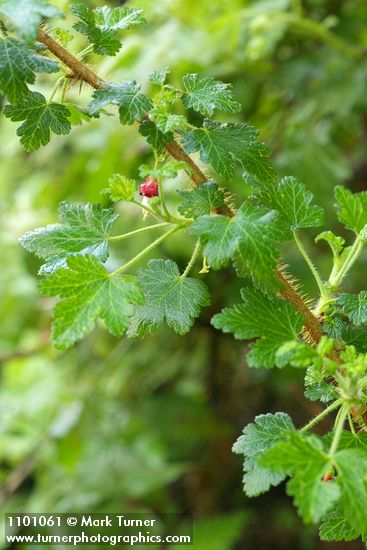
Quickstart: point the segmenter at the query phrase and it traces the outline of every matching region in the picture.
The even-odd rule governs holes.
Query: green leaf
[[[324,212],[322,208],[316,205],[312,205],[313,196],[311,192],[307,191],[305,185],[293,177],[285,177],[277,184],[268,185],[260,195],[263,201],[269,208],[277,210],[289,226],[291,231],[298,229],[309,227],[316,227],[324,224]]]
[[[28,42],[33,42],[36,40],[39,25],[44,17],[62,16],[61,12],[54,6],[49,4],[48,0],[0,0],[0,19],[4,18],[7,28],[13,31]]]
[[[202,216],[191,226],[189,232],[200,238],[204,255],[213,269],[218,269],[228,264],[229,260],[237,257],[251,273],[257,283],[267,286],[275,286],[275,280],[274,271],[278,254],[276,243],[284,237],[284,228],[280,223],[276,212],[270,212],[263,208],[246,201],[241,206],[233,218],[221,215]]]
[[[206,116],[211,116],[216,108],[224,112],[237,112],[241,110],[241,105],[237,102],[233,100],[232,86],[216,80],[210,76],[202,77],[194,73],[185,75],[183,78],[184,87],[186,92],[183,96],[182,100],[186,108],[192,108],[197,111]]]
[[[165,134],[159,130],[157,126],[152,121],[146,120],[139,127],[139,133],[146,138],[147,142],[158,152],[162,152],[166,143],[169,143],[173,141],[173,133],[169,132]]]
[[[122,7],[110,8],[106,6],[99,8],[91,9],[83,4],[80,3],[71,5],[73,14],[81,20],[74,25],[75,29],[86,36],[93,45],[94,52],[101,55],[107,55],[114,56],[120,49],[121,45],[120,41],[117,37],[117,30],[125,30],[133,26],[144,24],[146,22],[142,14],[142,10],[138,8]]]
[[[199,280],[181,276],[177,264],[170,260],[150,260],[146,269],[139,270],[137,277],[143,291],[145,300],[143,306],[137,307],[129,331],[129,336],[136,337],[141,337],[147,334],[151,334],[157,330],[160,324],[166,321],[167,325],[180,335],[187,333],[193,324],[195,318],[199,316],[202,307],[209,305],[210,297],[205,284]]]
[[[191,191],[178,191],[179,194],[183,199],[178,208],[179,213],[188,218],[196,218],[200,216],[209,215],[214,209],[224,205],[224,193],[218,189],[217,183],[213,181],[207,181]]]
[[[27,85],[35,83],[35,72],[40,72],[53,73],[59,71],[59,67],[58,63],[46,57],[37,54],[24,43],[12,38],[7,38],[0,41],[0,88],[7,98],[10,103],[16,103],[22,100],[29,92]]]
[[[114,174],[108,181],[108,187],[102,190],[101,193],[107,195],[111,201],[116,202],[121,201],[133,201],[136,190],[137,190],[136,181],[128,178],[120,174]]]
[[[338,220],[342,223],[349,229],[357,233],[361,231],[367,223],[367,192],[363,191],[363,192],[353,194],[350,190],[341,186],[337,186],[335,189],[335,195],[338,205]]]
[[[362,291],[357,295],[345,293],[338,296],[336,302],[339,307],[340,311],[347,315],[347,316],[354,325],[361,325],[367,322],[367,291]]]
[[[159,70],[152,71],[148,76],[150,81],[154,84],[161,86],[165,83],[167,76],[170,72],[170,71],[169,67],[164,67],[163,69]]]
[[[210,163],[219,174],[226,178],[230,178],[234,174],[236,163],[240,163],[251,176],[263,183],[272,183],[275,178],[275,173],[268,159],[270,152],[266,145],[257,141],[258,131],[254,128],[245,124],[228,123],[224,124],[205,119],[203,127],[192,130],[183,136],[182,141],[186,152],[190,154],[199,151],[202,162]]]
[[[305,522],[318,522],[323,515],[330,509],[339,497],[339,488],[335,482],[325,482],[322,478],[331,465],[330,457],[324,453],[320,439],[314,435],[307,437],[297,432],[288,435],[288,439],[277,444],[263,454],[259,461],[261,465],[274,471],[292,476],[291,480],[287,483],[287,493],[293,497],[296,505]]]
[[[70,256],[67,260],[67,268],[62,268],[42,279],[40,283],[40,289],[43,294],[64,298],[55,306],[52,330],[53,341],[58,349],[65,349],[81,339],[89,332],[93,330],[97,318],[103,319],[109,332],[116,336],[120,336],[126,332],[134,305],[142,303],[143,299],[138,283],[134,277],[125,275],[110,275],[94,256]]]
[[[338,257],[343,250],[345,244],[345,240],[343,237],[335,235],[332,231],[324,231],[318,235],[315,239],[315,244],[323,240],[327,242],[332,252],[334,257]]]
[[[346,519],[342,509],[338,505],[337,507],[323,516],[320,527],[319,533],[321,541],[352,541],[359,537],[360,533],[350,525],[350,524]]]
[[[143,9],[125,6],[113,8],[106,6],[93,9],[95,23],[101,30],[127,30],[132,27],[142,25],[146,23],[146,20],[143,15]]]
[[[313,401],[317,401],[318,400],[324,403],[327,403],[336,399],[338,396],[335,385],[331,383],[325,382],[325,373],[317,369],[310,367],[307,371],[305,378],[305,396],[309,399]]]
[[[317,352],[311,346],[304,343],[293,340],[282,345],[278,350],[276,355],[277,363],[278,367],[283,367],[287,365],[290,365],[297,368],[305,368],[312,364],[315,358],[319,358]]]
[[[259,459],[263,452],[267,450],[284,438],[284,436],[294,430],[295,428],[291,419],[287,414],[280,412],[273,414],[260,415],[256,417],[254,423],[249,424],[244,428],[243,433],[234,444],[232,449],[235,454],[245,454],[244,467],[245,474],[243,478],[244,490],[247,496],[251,497],[256,496],[267,491],[272,486],[276,486],[285,478],[284,474],[275,473],[264,468],[258,464]]]
[[[353,528],[364,534],[367,534],[367,451],[360,449],[345,449],[337,452],[334,457],[337,474],[337,482],[340,487],[341,493],[341,505],[343,509],[347,520]]]
[[[64,105],[53,103],[48,103],[43,95],[37,92],[33,92],[28,94],[22,102],[15,105],[7,105],[4,109],[4,115],[14,121],[24,121],[22,125],[17,129],[17,134],[26,151],[33,151],[37,149],[42,145],[49,143],[51,131],[58,135],[63,135],[68,134],[71,130],[71,125],[68,119],[70,112]]]
[[[213,317],[212,322],[215,328],[220,329],[227,333],[233,333],[236,339],[248,339],[259,338],[248,355],[248,366],[271,368],[276,362],[276,350],[287,341],[297,338],[304,322],[299,313],[285,300],[278,298],[271,299],[255,289],[243,289],[241,293],[244,302],[224,310]]]
[[[118,216],[112,209],[105,209],[100,205],[93,204],[73,205],[65,201],[60,204],[59,213],[60,223],[46,226],[24,234],[20,240],[20,244],[27,250],[34,253],[41,258],[46,259],[46,263],[41,268],[40,273],[48,273],[65,266],[67,258],[71,255],[79,254],[84,255],[93,255],[101,261],[106,261],[108,257],[108,237],[111,232],[113,224]]]
[[[140,92],[141,87],[134,81],[124,81],[118,84],[108,83],[106,89],[96,91],[92,94],[95,99],[88,105],[88,110],[91,115],[95,114],[101,109],[111,103],[119,106],[120,120],[122,124],[132,124],[136,121],[143,121],[145,114],[152,108],[152,103],[150,99]]]

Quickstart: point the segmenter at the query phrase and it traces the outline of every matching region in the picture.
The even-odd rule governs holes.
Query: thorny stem
[[[343,404],[343,399],[341,398],[332,403],[332,404],[325,409],[318,415],[315,417],[300,430],[300,432],[305,432],[312,428],[312,427],[318,423],[326,416],[331,412]]]
[[[113,276],[124,271],[128,269],[160,244],[162,242],[179,230],[184,229],[185,225],[176,226],[167,232],[162,235],[145,248],[139,253],[135,256],[129,261],[111,273],[110,272],[110,276]]]
[[[195,246],[191,257],[184,272],[182,274],[180,279],[184,279],[188,275],[192,268],[195,262],[200,251],[200,242],[198,239]]]
[[[325,297],[327,293],[326,289],[322,281],[317,269],[313,263],[302,243],[297,232],[296,229],[293,233],[294,239],[299,250],[306,262],[315,280],[320,291],[321,297]]]
[[[49,50],[53,54],[67,66],[71,69],[71,73],[70,77],[87,83],[96,90],[101,90],[106,86],[106,82],[102,79],[92,70],[68,51],[61,44],[41,28],[38,34],[38,40],[42,43],[46,45]],[[323,333],[321,324],[308,307],[302,298],[279,270],[275,273],[285,289],[281,291],[281,295],[293,305],[303,316],[305,320],[305,326],[314,344],[318,343]],[[182,161],[186,163],[188,167],[187,173],[197,187],[208,180],[199,167],[175,140],[165,143],[165,148],[170,155],[176,160]],[[225,204],[215,210],[217,214],[233,217],[235,213]]]
[[[114,236],[108,237],[108,241],[113,241],[122,240],[131,236],[151,230],[163,227],[170,225],[170,222],[162,222],[162,223],[146,226],[129,232],[121,235]]]

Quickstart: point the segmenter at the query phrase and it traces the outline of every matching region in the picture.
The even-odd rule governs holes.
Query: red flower
[[[139,187],[139,191],[140,195],[145,196],[143,197],[151,198],[159,195],[158,181],[151,177],[149,177],[145,179],[145,180]]]

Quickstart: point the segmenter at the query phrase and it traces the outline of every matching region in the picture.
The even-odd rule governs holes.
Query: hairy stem
[[[351,248],[345,260],[345,261],[335,275],[329,280],[330,284],[336,286],[340,284],[347,273],[351,268],[357,259],[361,252],[363,248],[364,244],[361,238],[360,233],[356,238],[354,243]]]
[[[113,276],[124,271],[128,269],[160,244],[162,242],[179,230],[184,229],[182,228],[186,226],[176,226],[158,238],[129,261],[116,270],[109,275]]]
[[[64,48],[61,44],[42,29],[39,29],[38,40],[47,46],[48,50],[53,54],[67,66],[71,69],[71,78],[86,82],[95,89],[102,89],[106,86],[106,82],[97,75],[97,74]],[[279,270],[277,270],[277,276],[284,288],[280,294],[293,305],[303,316],[305,320],[305,326],[313,342],[318,343],[322,335],[322,328],[320,323],[308,307],[302,298]],[[197,187],[208,180],[200,168],[175,140],[165,143],[165,149],[174,159],[185,162],[188,166],[187,173]],[[217,214],[233,217],[235,213],[226,204],[216,209]]]
[[[342,397],[334,402],[325,409],[318,415],[314,418],[301,429],[300,432],[305,432],[312,428],[312,427],[318,423],[326,416],[331,412],[342,405],[343,401]]]
[[[133,231],[131,231],[122,235],[112,236],[108,238],[109,241],[113,241],[122,240],[134,235],[145,232],[150,230],[159,228],[164,227],[171,224],[169,223],[171,222],[163,222],[161,223],[143,227]]]
[[[335,423],[334,435],[329,452],[329,456],[333,456],[337,450],[340,440],[345,421],[348,415],[349,405],[345,403],[341,408]]]
[[[181,278],[182,279],[186,277],[189,273],[193,267],[194,264],[200,251],[200,242],[198,239],[195,246],[191,257],[184,272],[182,273]]]
[[[317,269],[313,263],[306,250],[303,245],[302,241],[300,239],[297,231],[295,230],[293,233],[294,239],[298,248],[298,249],[305,260],[316,282],[320,292],[321,296],[326,296],[326,290]]]

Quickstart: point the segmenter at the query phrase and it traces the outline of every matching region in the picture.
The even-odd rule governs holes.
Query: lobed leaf
[[[199,151],[202,161],[211,164],[216,171],[225,178],[230,178],[234,173],[237,162],[254,178],[263,183],[272,183],[275,178],[275,173],[268,159],[270,152],[266,145],[257,140],[258,132],[254,127],[244,124],[227,123],[223,124],[206,119],[202,128],[197,128],[185,134],[182,139],[185,150],[189,154]]]
[[[189,232],[199,237],[203,248],[203,252],[212,268],[217,269],[227,265],[230,259],[234,259],[239,272],[242,276],[244,267],[250,272],[257,283],[267,287],[274,287],[276,283],[274,274],[278,253],[276,241],[281,241],[284,237],[284,225],[279,222],[279,218],[276,212],[270,212],[263,208],[246,201],[241,206],[235,215],[231,218],[222,215],[204,216],[198,218],[190,228]]]
[[[248,366],[270,368],[276,364],[276,352],[281,345],[290,340],[296,339],[303,325],[304,321],[300,314],[287,302],[279,298],[270,299],[259,291],[254,289],[243,289],[241,293],[244,302],[231,308],[226,308],[220,313],[213,317],[212,322],[215,328],[220,329],[227,333],[233,333],[236,339],[249,339],[258,338],[248,355]]]
[[[224,194],[218,187],[217,183],[213,181],[209,181],[201,184],[191,191],[178,191],[179,194],[183,199],[178,208],[179,213],[188,218],[196,218],[201,216],[208,215],[216,208],[221,207],[224,203]]]
[[[155,332],[165,320],[167,325],[180,335],[187,333],[193,324],[195,318],[199,316],[202,307],[209,305],[210,297],[206,286],[202,281],[188,277],[181,277],[177,264],[170,260],[150,260],[146,269],[139,270],[137,277],[144,294],[144,305],[137,307],[129,331],[129,336],[140,337]]]
[[[108,237],[111,232],[113,224],[118,216],[112,209],[104,209],[101,205],[89,204],[73,205],[65,201],[60,204],[59,211],[60,223],[46,226],[26,233],[20,238],[20,244],[27,250],[46,260],[45,264],[41,268],[40,273],[49,273],[66,266],[68,257],[75,254],[84,255],[92,255],[102,262],[106,261],[108,257]]]
[[[311,192],[307,191],[305,185],[293,177],[285,177],[279,183],[266,186],[260,194],[263,203],[270,208],[276,210],[289,226],[291,231],[303,228],[312,227],[318,227],[324,223],[324,212],[321,207],[312,204],[313,196]]]
[[[4,109],[4,115],[14,121],[24,121],[22,125],[17,129],[17,135],[21,137],[20,141],[24,146],[25,150],[29,152],[37,149],[42,145],[47,145],[50,140],[51,131],[58,135],[64,135],[70,133],[71,129],[71,125],[68,119],[70,112],[65,106],[54,102],[48,103],[43,95],[37,92],[30,92],[23,101],[14,105],[7,105]]]
[[[107,88],[102,90],[94,91],[93,96],[94,100],[88,105],[88,110],[91,115],[98,113],[98,111],[109,104],[113,104],[118,105],[121,123],[130,125],[137,121],[142,121],[145,115],[152,107],[152,103],[150,99],[140,92],[141,87],[134,81],[124,81],[118,84],[108,83]]]
[[[163,151],[165,144],[173,141],[173,135],[171,132],[165,133],[161,132],[157,126],[152,121],[146,120],[139,127],[139,133],[146,138],[147,142],[159,153]]]
[[[286,440],[280,442],[264,453],[260,459],[260,465],[273,471],[293,476],[287,484],[287,493],[293,497],[296,505],[305,522],[317,522],[332,507],[339,497],[339,486],[334,482],[323,482],[323,476],[331,466],[331,459],[323,450],[321,441],[316,435],[305,436],[299,432],[292,432]]]
[[[67,268],[62,268],[42,279],[40,283],[40,289],[43,294],[64,298],[55,306],[52,330],[53,341],[58,349],[65,349],[81,339],[89,332],[93,330],[97,318],[102,318],[111,335],[120,336],[125,333],[128,327],[130,318],[133,314],[134,306],[143,302],[143,297],[138,284],[134,277],[126,275],[110,275],[94,256],[69,256],[67,260]]]
[[[342,294],[337,297],[336,302],[339,307],[339,310],[346,315],[354,325],[361,325],[367,323],[367,291],[362,291],[357,295],[355,295],[346,293]]]
[[[287,414],[280,412],[273,414],[260,415],[256,417],[254,422],[249,424],[244,428],[243,433],[234,444],[232,449],[235,454],[245,454],[244,467],[245,474],[243,478],[244,490],[247,496],[251,497],[256,496],[267,491],[272,486],[278,485],[285,478],[284,474],[275,473],[259,465],[259,459],[264,451],[269,449],[284,438],[287,434],[295,430],[292,420]]]
[[[241,110],[241,105],[237,102],[233,100],[232,86],[216,80],[210,76],[202,77],[195,73],[188,74],[183,77],[185,92],[181,99],[186,108],[192,108],[197,111],[206,116],[211,116],[216,108],[224,112],[237,112]]]
[[[339,221],[345,225],[349,229],[357,233],[361,232],[364,227],[367,223],[367,192],[363,191],[362,192],[353,194],[350,190],[341,186],[337,186],[335,189],[335,195],[338,206],[338,215]]]
[[[106,6],[94,9],[89,8],[82,3],[72,4],[72,13],[81,20],[74,25],[75,29],[86,36],[93,45],[94,52],[101,55],[107,55],[114,56],[120,49],[121,43],[117,36],[117,30],[125,30],[133,26],[140,25],[146,22],[142,14],[142,10],[138,8],[132,8],[127,6],[112,8]]]
[[[0,89],[6,96],[10,103],[16,103],[23,100],[27,96],[29,92],[27,85],[35,83],[35,72],[55,73],[59,71],[59,64],[55,61],[43,56],[37,54],[24,43],[14,38],[6,38],[0,41]]]

